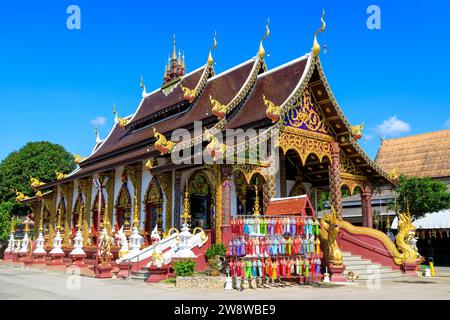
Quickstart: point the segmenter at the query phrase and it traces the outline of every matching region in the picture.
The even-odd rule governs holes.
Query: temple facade
[[[316,33],[311,51],[296,59],[272,69],[267,68],[263,43],[269,34],[269,27],[261,40],[256,56],[218,74],[214,70],[213,52],[216,46],[215,40],[204,65],[186,74],[184,56],[177,52],[174,38],[173,51],[165,68],[161,87],[149,93],[141,80],[142,100],[134,113],[122,118],[114,107],[115,123],[105,139],[98,137],[92,152],[88,157],[75,156],[77,169],[68,175],[58,174],[55,180],[46,182],[32,181],[37,195],[21,201],[30,206],[36,218],[46,232],[46,239],[53,239],[57,225],[61,227],[64,246],[69,246],[78,228],[83,232],[84,246],[88,247],[96,244],[99,230],[98,221],[103,224],[105,213],[111,222],[107,227],[111,234],[122,228],[128,234],[135,218],[139,219],[139,231],[146,238],[155,226],[167,234],[174,228],[180,229],[184,195],[189,196],[192,225],[208,232],[214,242],[228,242],[230,235],[230,221],[232,217],[251,214],[257,206],[263,215],[271,199],[307,194],[316,210],[321,192],[330,192],[330,201],[338,216],[342,214],[341,188],[348,188],[353,195],[358,189],[362,203],[363,226],[372,227],[371,197],[375,186],[389,184],[388,175],[366,155],[358,143],[362,127],[351,125],[334,97],[319,58],[320,46],[316,38],[325,26]]]

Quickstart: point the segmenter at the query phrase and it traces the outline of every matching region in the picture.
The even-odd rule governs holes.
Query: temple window
[[[147,191],[145,205],[145,210],[146,214],[145,221],[145,230],[148,234],[155,227],[156,223],[160,229],[163,224],[163,208],[162,210],[163,198],[162,193],[160,187],[158,183],[154,178],[150,184]]]

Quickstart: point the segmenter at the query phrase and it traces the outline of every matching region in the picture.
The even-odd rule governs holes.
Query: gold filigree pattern
[[[293,150],[297,152],[301,159],[302,163],[306,163],[307,158],[310,154],[314,154],[318,157],[321,162],[326,155],[331,160],[331,143],[327,141],[322,141],[296,134],[290,132],[282,131],[278,140],[279,146],[285,154],[289,150]]]
[[[364,180],[363,180],[348,178],[343,177],[341,173],[341,189],[344,185],[345,186],[349,189],[351,195],[353,195],[354,192],[357,187],[359,187],[362,191],[364,187]]]
[[[362,176],[364,175],[362,171],[348,158],[342,150],[341,151],[340,158],[340,162],[341,166],[340,169],[341,173],[343,172],[348,173],[353,175],[357,175]]]
[[[293,107],[288,112],[284,117],[284,125],[289,126],[296,128],[301,128],[310,130],[319,133],[326,134],[329,132],[325,121],[322,116],[316,110],[316,108],[312,101],[312,97],[310,92],[308,88],[305,88],[304,92],[297,100]]]

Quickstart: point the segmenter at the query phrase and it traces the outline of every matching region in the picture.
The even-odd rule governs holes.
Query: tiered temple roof
[[[283,124],[282,118],[274,123],[266,114],[265,98],[284,111],[288,111],[306,88],[310,90],[316,104],[320,106],[320,113],[329,128],[329,135],[336,139],[345,155],[359,172],[375,182],[386,182],[388,175],[365,154],[352,134],[352,127],[344,115],[333,95],[322,68],[315,43],[312,51],[292,61],[268,71],[264,59],[265,52],[262,43],[268,33],[261,41],[258,53],[255,57],[242,63],[231,69],[216,75],[213,67],[211,51],[206,64],[187,74],[172,70],[170,79],[166,76],[163,86],[148,94],[144,91],[142,100],[135,113],[122,122],[117,121],[108,136],[95,150],[91,155],[79,163],[80,168],[64,179],[50,183],[41,188],[45,188],[103,171],[107,171],[115,167],[160,156],[154,145],[155,141],[153,135],[154,129],[168,138],[175,129],[184,128],[192,131],[194,121],[202,121],[204,129],[214,129],[219,131],[238,128],[280,128]],[[223,118],[218,117],[212,113],[213,99],[220,103],[226,111]],[[318,164],[312,164],[309,171],[318,172],[324,169]],[[179,71],[179,59],[174,51],[172,63]],[[186,142],[176,145],[175,149],[186,146]],[[193,137],[198,140],[202,141],[202,137]]]

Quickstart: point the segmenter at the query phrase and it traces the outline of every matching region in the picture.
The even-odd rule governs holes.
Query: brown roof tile
[[[275,70],[261,74],[258,78],[254,89],[249,97],[233,119],[228,123],[227,128],[231,129],[235,129],[251,123],[263,120],[269,120],[266,115],[266,108],[262,96],[265,95],[267,99],[271,101],[276,105],[280,105],[285,102],[299,82],[305,70],[307,59],[298,59],[296,62],[287,64],[285,66],[281,66]]]
[[[434,178],[450,176],[450,130],[438,131],[394,139],[384,140],[378,151],[375,161],[378,165],[388,172],[398,166],[399,172],[412,177],[430,177]]]

